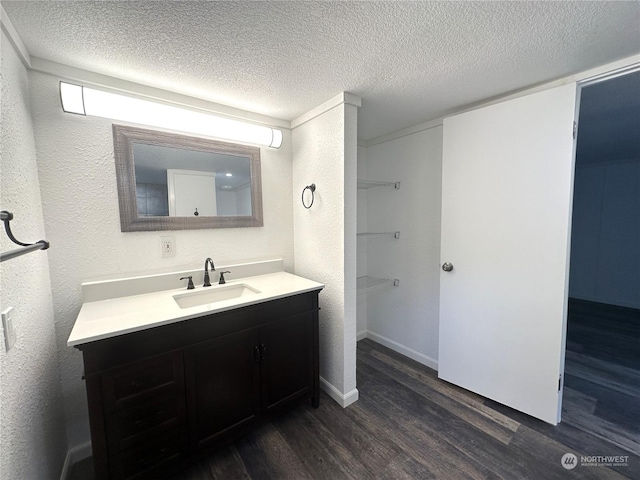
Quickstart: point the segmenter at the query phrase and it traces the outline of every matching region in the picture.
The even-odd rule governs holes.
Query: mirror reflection
[[[204,152],[164,146],[133,143],[132,147],[135,169],[137,210],[139,216],[242,216],[251,215],[250,160],[248,156],[236,156],[210,152]]]
[[[126,126],[113,125],[116,168],[122,232],[165,230],[262,226],[262,199],[259,148],[211,140],[203,138]]]

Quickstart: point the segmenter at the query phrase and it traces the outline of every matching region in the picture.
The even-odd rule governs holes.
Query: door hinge
[[[573,125],[573,139],[575,140],[577,136],[577,124],[574,120]]]
[[[562,390],[561,389],[562,381],[562,375],[559,375],[558,387],[558,391]]]

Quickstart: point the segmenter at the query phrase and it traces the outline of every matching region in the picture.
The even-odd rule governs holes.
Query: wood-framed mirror
[[[185,135],[114,124],[113,131],[117,185],[120,210],[121,232],[220,228],[259,227],[263,225],[260,148],[236,144]]]

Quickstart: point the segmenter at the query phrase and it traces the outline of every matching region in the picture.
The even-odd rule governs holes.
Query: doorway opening
[[[562,421],[630,452],[640,452],[640,70],[582,87],[576,152],[566,350]]]

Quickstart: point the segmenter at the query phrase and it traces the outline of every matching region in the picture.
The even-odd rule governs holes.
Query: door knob
[[[446,272],[449,272],[453,270],[453,266],[451,263],[447,262],[445,262],[442,266],[442,270]]]

